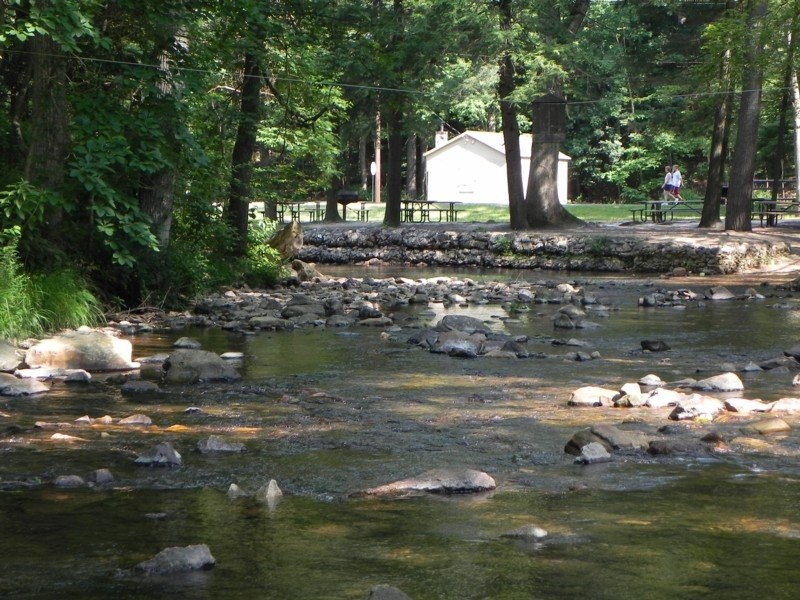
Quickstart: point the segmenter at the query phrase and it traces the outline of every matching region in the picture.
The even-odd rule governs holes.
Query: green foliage
[[[32,288],[40,302],[37,308],[38,313],[42,315],[44,328],[49,331],[97,324],[103,320],[103,311],[97,298],[88,288],[86,283],[82,276],[72,270],[65,270],[48,273],[31,275]]]
[[[121,302],[126,305],[142,303],[152,306],[175,309],[185,308],[199,295],[223,285],[229,285],[241,277],[243,266],[237,261],[231,259],[230,249],[233,239],[230,229],[222,220],[220,211],[193,195],[189,195],[176,204],[171,238],[168,246],[159,252],[144,252],[138,257],[135,268],[122,270],[116,280]]]
[[[268,287],[287,274],[280,255],[278,251],[266,244],[275,231],[277,224],[269,221],[261,220],[259,221],[251,221],[248,243],[244,277],[247,284],[256,287]]]
[[[60,205],[61,199],[57,195],[49,191],[37,188],[24,179],[20,179],[16,182],[7,186],[0,191],[0,213],[4,218],[5,223],[22,227],[39,227],[45,222],[47,209]]]
[[[49,273],[30,275],[24,272],[19,263],[17,252],[18,235],[4,231],[9,242],[0,248],[0,279],[5,283],[0,288],[0,338],[19,339],[65,328],[74,328],[84,325],[94,325],[102,319],[102,312],[98,300],[88,289],[81,275],[68,270]]]
[[[31,2],[23,0],[7,0],[0,9],[3,24],[0,28],[0,47],[9,46],[26,41],[35,36],[50,35],[64,50],[76,51],[81,39],[88,37],[99,41],[99,33],[91,21],[102,4],[99,0],[65,0],[46,2]]]
[[[495,239],[494,243],[497,253],[504,255],[509,256],[513,254],[513,249],[514,239],[511,237],[503,236]]]
[[[601,236],[593,236],[587,239],[586,240],[586,252],[591,256],[603,257],[607,255],[611,245],[611,238],[608,236],[599,235]]]
[[[0,338],[11,339],[23,338],[42,332],[41,315],[35,311],[39,300],[34,297],[30,277],[23,273],[18,261],[16,238],[0,248],[0,280],[4,281],[0,289]]]

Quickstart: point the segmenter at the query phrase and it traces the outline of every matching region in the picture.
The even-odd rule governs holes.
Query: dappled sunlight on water
[[[551,318],[560,305],[541,304],[519,313],[498,306],[448,307],[437,303],[396,313],[403,330],[389,333],[370,328],[268,332],[245,336],[219,330],[189,330],[132,337],[137,357],[169,352],[174,339],[188,334],[215,352],[242,351],[241,383],[162,386],[162,392],[125,397],[112,379],[99,377],[89,385],[56,384],[47,397],[2,399],[3,425],[19,427],[0,438],[1,595],[16,598],[182,597],[231,599],[272,598],[362,598],[375,583],[391,583],[415,598],[600,598],[791,597],[795,593],[800,476],[797,416],[786,416],[795,428],[786,435],[768,438],[741,431],[753,419],[729,414],[709,426],[679,424],[699,436],[710,428],[725,432],[728,449],[703,456],[654,457],[621,453],[612,463],[583,467],[562,451],[573,432],[590,424],[630,422],[653,430],[670,424],[669,409],[574,409],[565,405],[572,390],[583,385],[619,386],[653,372],[668,381],[716,374],[724,363],[740,365],[777,356],[796,343],[797,301],[791,298],[689,304],[683,309],[639,309],[637,298],[665,282],[584,279],[610,309],[608,316],[590,316],[597,329],[554,331]],[[530,359],[461,359],[431,353],[405,343],[412,332],[446,314],[465,314],[487,320],[493,329],[528,337]],[[497,479],[497,491],[473,496],[353,499],[350,493],[441,467],[480,469]],[[212,571],[154,580],[133,575],[129,568],[168,546],[207,543],[218,563]],[[795,394],[791,372],[742,374],[746,397],[770,400]],[[138,453],[166,439],[182,453],[184,465],[173,469],[141,468],[132,464]],[[116,481],[106,489],[55,489],[50,482],[60,474],[86,474],[100,467],[110,468]],[[251,497],[231,501],[225,491],[234,481],[250,494],[274,477],[286,495],[273,508]],[[115,425],[73,425],[78,417],[125,416],[136,413],[151,416],[154,426],[134,429]],[[211,434],[246,445],[242,454],[205,457],[194,448]],[[534,543],[501,536],[530,523],[546,529],[550,536]],[[566,356],[577,347],[553,343],[573,338],[601,354],[597,360],[575,361]],[[673,349],[663,353],[642,353],[640,340],[661,338]],[[32,429],[35,421],[67,424],[57,429]],[[147,369],[142,377],[158,381],[158,370]],[[56,432],[80,438],[72,441],[51,438]]]

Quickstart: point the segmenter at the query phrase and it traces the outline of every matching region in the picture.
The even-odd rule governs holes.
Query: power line
[[[272,78],[277,81],[297,83],[313,86],[366,90],[382,93],[400,93],[421,96],[434,97],[432,92],[409,88],[385,87],[377,85],[308,79],[286,75],[273,75]],[[92,62],[163,71],[163,65],[78,55],[76,56],[52,53],[38,53],[21,50],[5,50],[10,54],[38,55],[53,58],[71,59],[86,62]],[[726,90],[673,94],[666,96],[647,96],[663,101],[715,96],[760,91],[764,93],[784,92],[791,88],[785,87],[775,87],[763,88],[759,90]],[[170,70],[223,77],[223,72],[190,67],[171,66]],[[604,100],[583,100],[567,101],[568,106],[583,106],[599,104]],[[255,77],[251,75],[241,75],[245,77]],[[605,0],[609,2],[618,0]]]

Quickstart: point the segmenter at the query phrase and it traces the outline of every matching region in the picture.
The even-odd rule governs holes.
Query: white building
[[[448,141],[445,134],[437,132],[435,148],[425,153],[427,199],[434,201],[454,201],[469,203],[508,204],[508,194],[506,173],[505,147],[502,133],[475,131],[469,130]],[[571,157],[559,152],[557,181],[559,201],[563,204],[567,203],[568,171]],[[520,139],[523,189],[527,189],[527,180],[530,168],[530,158],[532,139],[530,134],[521,134]]]

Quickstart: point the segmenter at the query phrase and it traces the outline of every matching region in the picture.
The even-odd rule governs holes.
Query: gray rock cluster
[[[398,229],[372,226],[346,228],[321,226],[305,228],[302,248],[297,256],[304,261],[325,264],[355,264],[372,262],[418,264],[458,267],[473,266],[481,267],[596,271],[601,272],[672,272],[676,267],[697,273],[732,273],[767,265],[777,257],[788,256],[792,250],[786,242],[754,238],[733,240],[717,236],[692,244],[668,236],[625,234],[617,230],[611,236],[601,228],[554,232],[546,231],[532,232],[491,231],[472,227],[433,228],[406,226]]]
[[[735,373],[727,372],[699,380],[687,379],[674,383],[675,389],[667,389],[667,384],[654,374],[648,374],[636,382],[625,383],[617,390],[595,386],[585,386],[575,389],[566,403],[572,407],[668,409],[667,418],[672,421],[711,424],[725,413],[744,418],[756,416],[757,420],[742,422],[739,433],[765,435],[788,432],[792,428],[782,419],[771,414],[778,413],[791,414],[800,411],[800,398],[782,398],[772,403],[730,396],[745,389],[742,381]],[[652,454],[697,453],[718,451],[723,440],[716,434],[708,434],[692,442],[672,442],[653,431],[640,431],[630,427],[624,429],[608,425],[596,425],[576,432],[565,445],[565,452],[577,457],[574,462],[589,464],[613,460],[613,452],[648,452]],[[710,395],[715,393],[723,394],[723,399]],[[669,432],[669,427],[658,431]]]

